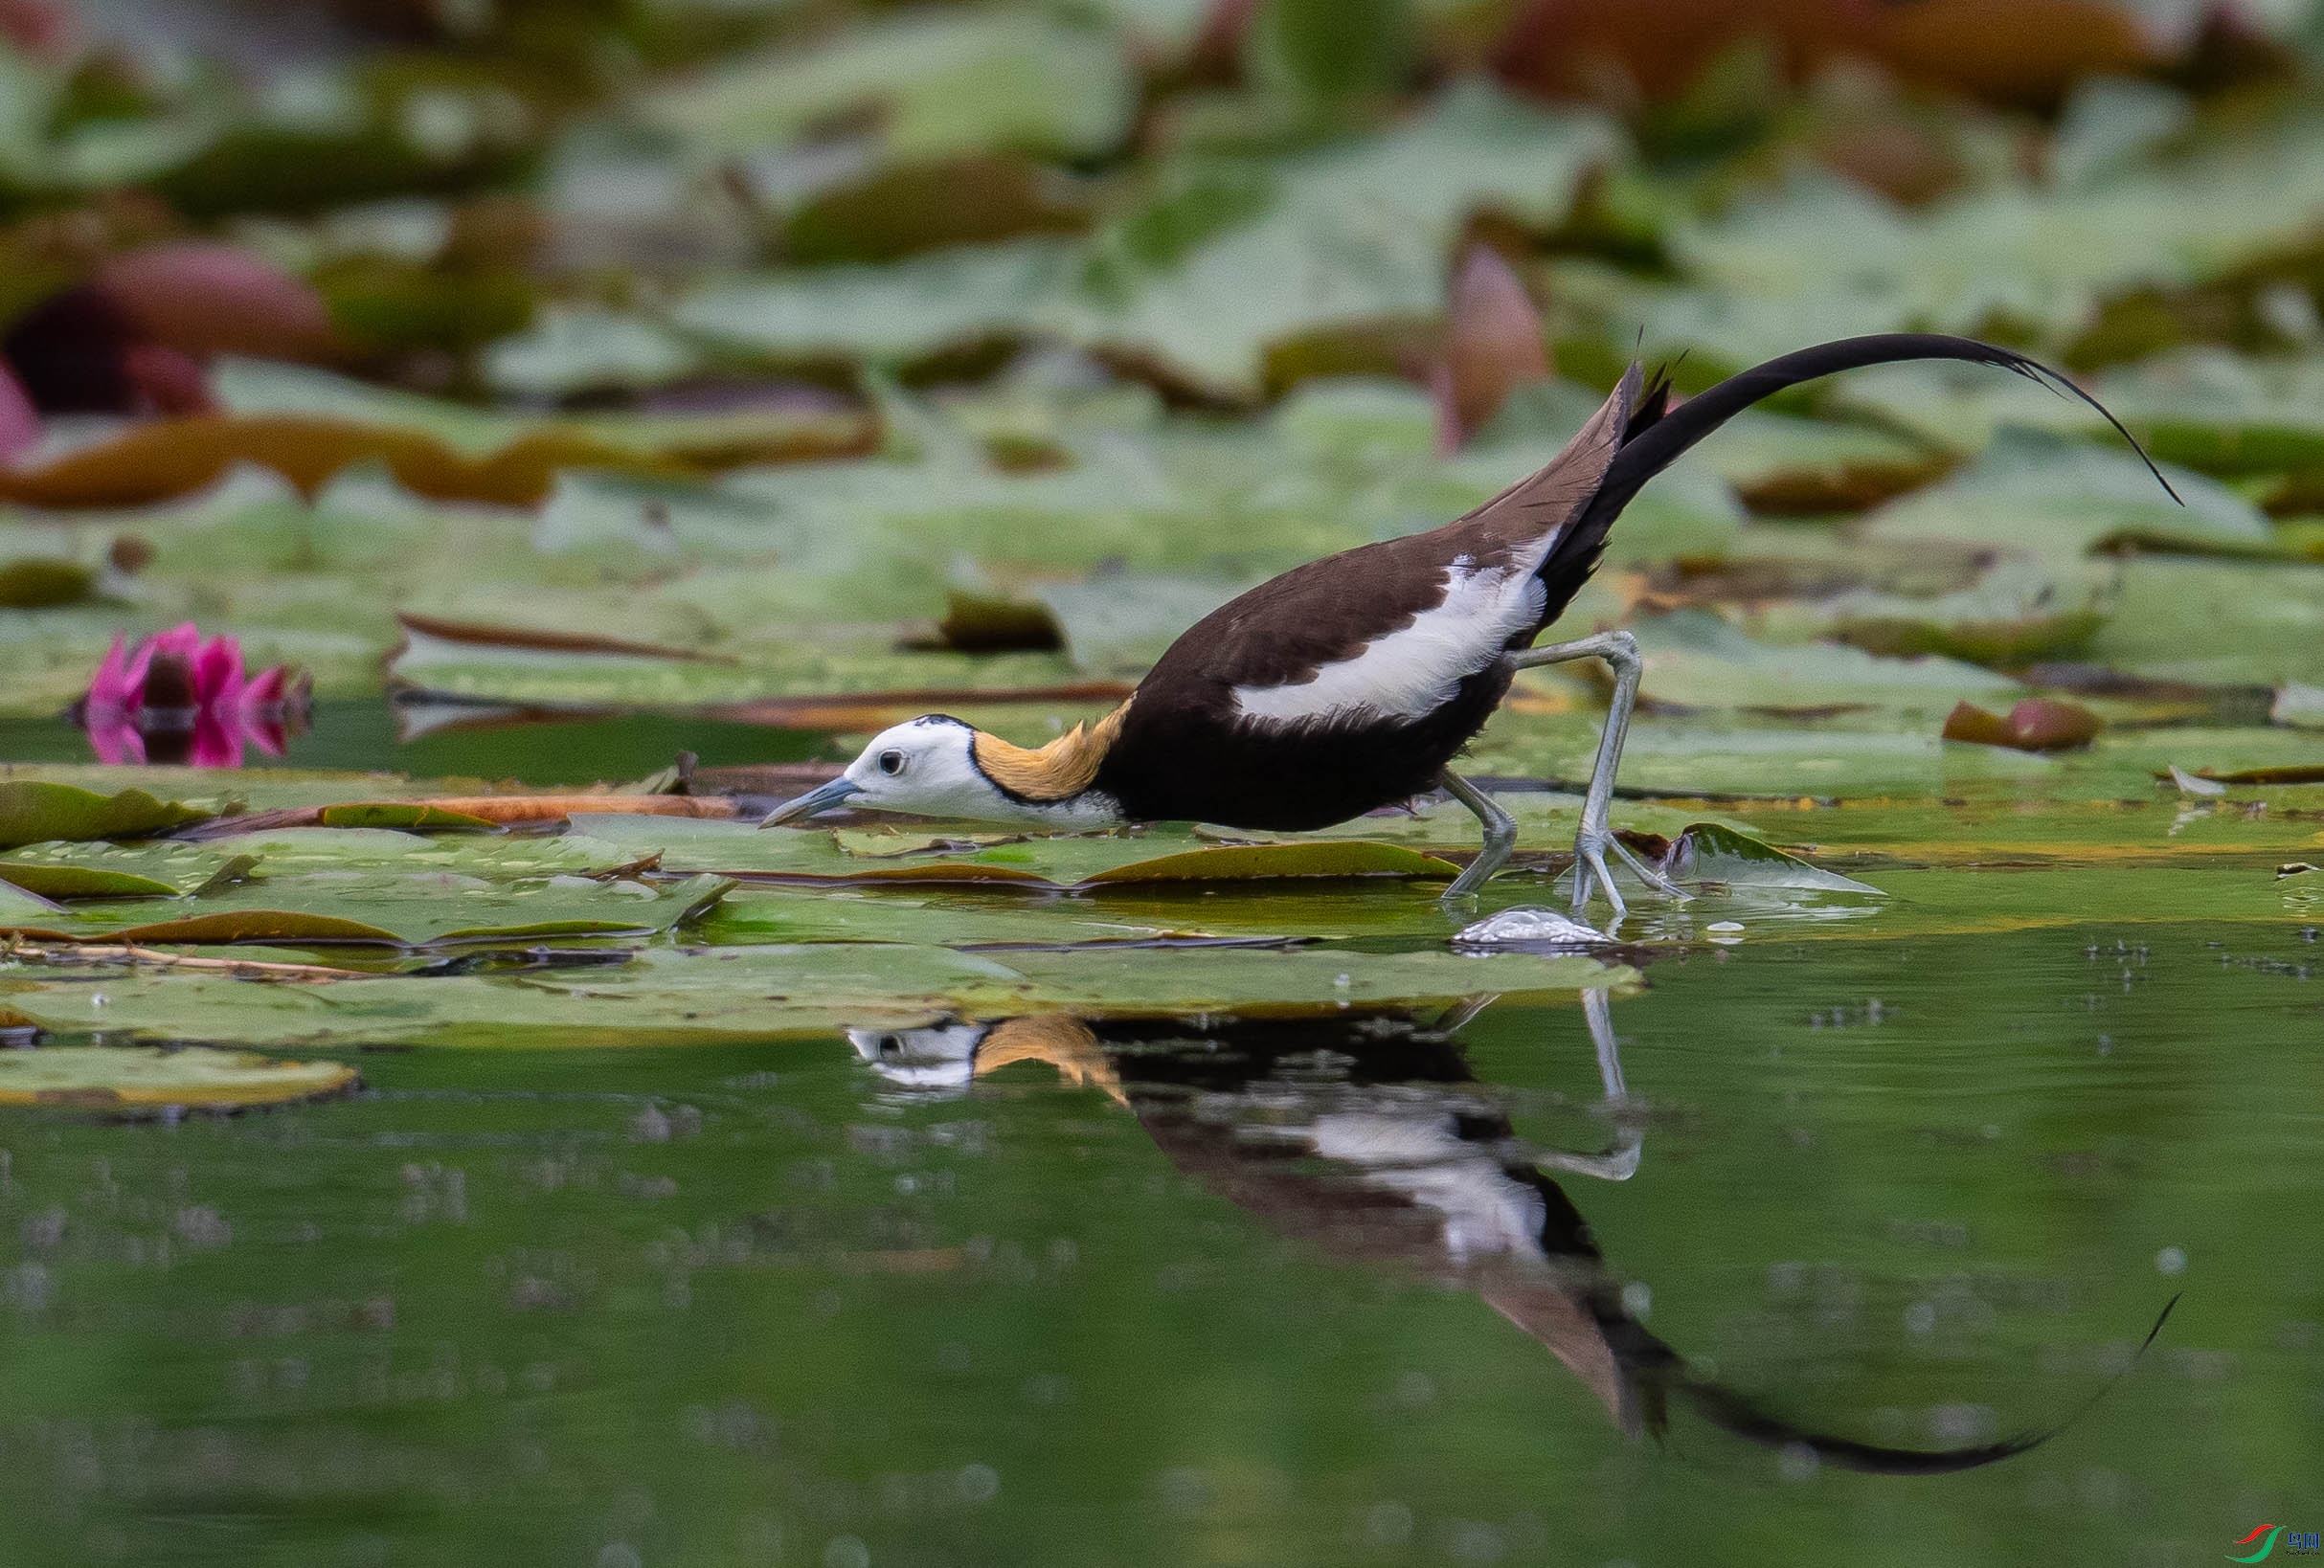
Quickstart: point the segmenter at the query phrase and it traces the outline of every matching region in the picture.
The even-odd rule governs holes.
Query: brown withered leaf
[[[228,352],[297,361],[329,356],[337,341],[325,302],[310,285],[238,246],[208,242],[181,242],[151,246],[112,257],[99,266],[92,282],[117,302],[152,340],[195,356]]]
[[[1433,382],[1439,412],[1440,449],[1457,450],[1486,425],[1517,388],[1548,379],[1551,368],[1540,314],[1520,280],[1497,251],[1481,243],[1469,249],[1454,279],[1447,314],[1445,351]]]
[[[1787,77],[1797,81],[1866,32],[1874,7],[1869,0],[1667,0],[1652,6],[1630,0],[1535,0],[1521,11],[1496,51],[1495,68],[1511,85],[1546,95],[1589,97],[1602,101],[1633,92],[1649,101],[1669,100],[1695,83],[1706,67],[1737,45],[1762,40],[1774,45]]]
[[[2044,698],[2028,698],[2015,705],[2006,718],[1964,701],[1957,704],[1947,718],[1941,734],[1944,739],[2037,752],[2068,750],[2089,745],[2103,726],[2095,714],[2076,705]]]
[[[2144,75],[2167,63],[2160,50],[2124,8],[2093,0],[1907,0],[1876,8],[1867,39],[1872,54],[1906,78],[1950,89],[1997,103],[2044,110],[2058,105],[2080,80],[2092,77]]]
[[[714,706],[702,710],[704,717],[720,722],[757,725],[780,728],[852,731],[874,730],[934,709],[978,706],[1117,702],[1128,697],[1135,687],[1125,683],[1098,681],[1049,685],[984,690],[969,688],[919,688],[854,693],[765,698],[747,703]]]
[[[430,499],[531,505],[546,498],[558,466],[589,466],[672,476],[691,474],[691,466],[669,458],[644,456],[575,433],[552,430],[527,435],[487,458],[471,459],[427,435],[323,417],[290,414],[205,414],[147,424],[36,468],[0,472],[0,498],[38,506],[60,508],[138,506],[169,500],[214,484],[237,461],[272,468],[311,498],[340,470],[360,461],[382,461],[406,488]]]
[[[153,422],[31,469],[0,470],[0,498],[32,505],[67,509],[151,504],[196,491],[215,482],[237,461],[272,468],[311,498],[340,470],[364,461],[382,461],[405,488],[427,499],[528,506],[545,500],[560,468],[598,468],[648,477],[688,478],[741,461],[778,461],[854,454],[866,443],[867,421],[839,421],[743,441],[717,437],[698,451],[678,443],[652,450],[608,441],[576,427],[552,425],[529,432],[487,457],[469,458],[425,433],[327,417],[284,414],[204,414]]]
[[[984,653],[1016,651],[1053,652],[1063,647],[1063,635],[1054,616],[1045,605],[991,595],[956,592],[948,593],[946,613],[936,628],[935,647],[967,653]]]
[[[1781,470],[1737,485],[1736,496],[1750,512],[1761,516],[1800,517],[1860,514],[1893,498],[1921,488],[1942,478],[1953,464],[1949,457],[1933,455],[1924,459],[1847,463],[1835,468]]]
[[[397,612],[396,618],[406,635],[406,647],[414,634],[465,646],[578,654],[604,654],[733,665],[736,661],[729,656],[586,633],[492,623],[463,621],[409,612]]]
[[[799,263],[882,262],[952,244],[993,242],[1027,235],[1082,233],[1091,226],[1094,211],[1060,173],[1025,157],[981,154],[888,168],[866,181],[821,191],[794,212],[783,234],[786,258]]]
[[[1884,657],[1910,658],[1933,654],[1994,669],[2015,671],[2042,660],[2067,660],[2087,648],[2107,618],[2096,612],[2078,611],[2047,616],[1947,624],[1894,616],[1856,617],[1841,620],[1823,634],[1829,638]]]

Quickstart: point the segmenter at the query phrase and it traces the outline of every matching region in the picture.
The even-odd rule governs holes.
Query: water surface
[[[1487,1007],[1469,1018],[1026,1019],[924,1034],[678,1050],[364,1052],[360,1095],[275,1112],[144,1124],[20,1112],[0,1123],[0,1557],[12,1563],[459,1564],[1480,1563],[2212,1563],[2255,1524],[2324,1525],[2324,1280],[2314,1227],[2324,1081],[2313,931],[2283,927],[2107,926],[1903,941],[1754,937],[1666,957],[1607,1009],[1630,1097],[1613,1104],[1588,1009]],[[1922,1451],[1985,1445],[2065,1417],[2119,1374],[2108,1396],[2036,1451],[1953,1475],[1854,1474],[1783,1430]],[[1704,1413],[1724,1397],[1772,1423],[1756,1441]],[[2167,1298],[2183,1301],[2144,1360],[2130,1355]]]

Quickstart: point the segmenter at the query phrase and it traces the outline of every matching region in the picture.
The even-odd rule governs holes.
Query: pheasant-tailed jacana
[[[762,825],[791,822],[839,805],[1076,830],[1152,820],[1193,820],[1250,830],[1319,829],[1442,787],[1480,818],[1482,850],[1444,894],[1448,902],[1473,893],[1506,862],[1515,844],[1514,818],[1448,766],[1482,727],[1523,668],[1595,657],[1613,668],[1615,687],[1576,835],[1575,912],[1601,887],[1617,920],[1625,909],[1605,858],[1610,850],[1659,892],[1685,896],[1612,836],[1607,813],[1641,667],[1629,631],[1532,647],[1593,571],[1613,520],[1646,482],[1737,414],[1775,392],[1841,370],[1900,361],[1952,360],[1996,366],[2096,402],[2057,372],[2010,349],[1941,334],[1887,334],[1841,340],[1781,356],[1673,406],[1668,381],[1633,365],[1599,411],[1548,465],[1455,522],[1426,532],[1357,548],[1298,567],[1236,597],[1180,637],[1119,708],[1036,750],[1019,748],[945,715],[929,715],[882,731],[840,777],[776,809]]]

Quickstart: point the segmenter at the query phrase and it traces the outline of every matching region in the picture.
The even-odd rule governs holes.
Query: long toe
[[[1608,929],[1620,922],[1627,913],[1626,906],[1615,885],[1601,850],[1593,846],[1577,845],[1573,908],[1577,917],[1586,912],[1590,897],[1592,878],[1603,891],[1612,912]]]
[[[1690,901],[1696,896],[1680,887],[1660,872],[1649,866],[1617,838],[1609,841],[1616,855],[1653,890],[1672,899],[1682,902]]]

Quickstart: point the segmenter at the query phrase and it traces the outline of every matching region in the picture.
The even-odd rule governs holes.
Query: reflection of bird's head
[[[1098,768],[1119,730],[1126,706],[1090,727],[1079,725],[1039,749],[1020,748],[946,715],[929,715],[891,727],[875,736],[840,777],[775,809],[762,826],[797,821],[840,806],[961,819],[1072,826],[1105,826],[1121,820],[1114,801],[1091,789]]]
[[[937,1095],[964,1094],[978,1078],[1022,1061],[1049,1063],[1066,1084],[1096,1086],[1118,1103],[1128,1104],[1117,1074],[1088,1027],[1068,1014],[1029,1016],[990,1024],[965,1022],[908,1029],[848,1029],[846,1035],[858,1053],[884,1080],[902,1088]]]
[[[845,1032],[857,1052],[882,1078],[899,1087],[942,1095],[965,1093],[972,1082],[976,1050],[988,1032],[987,1024],[956,1023],[936,1026],[904,1029],[850,1028]]]

